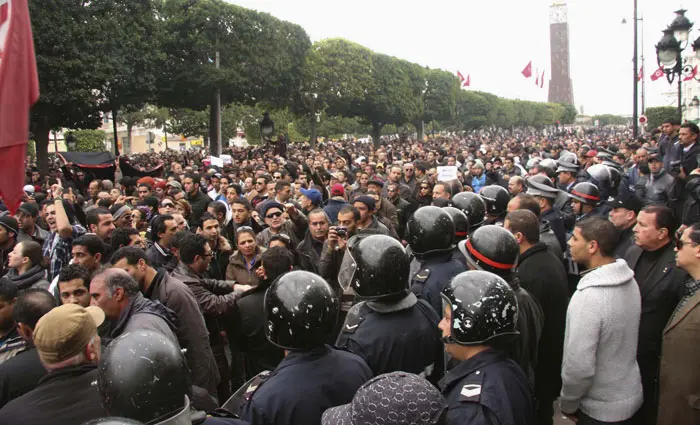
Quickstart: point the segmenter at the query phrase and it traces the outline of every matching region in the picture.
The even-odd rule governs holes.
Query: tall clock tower
[[[550,34],[551,66],[548,101],[553,103],[574,104],[573,89],[572,82],[570,76],[570,64],[569,31],[567,17],[568,9],[566,3],[550,5]]]

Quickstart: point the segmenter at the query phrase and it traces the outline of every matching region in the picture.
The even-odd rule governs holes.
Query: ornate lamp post
[[[678,118],[682,120],[682,89],[683,61],[681,53],[688,45],[689,34],[694,24],[685,16],[686,10],[681,9],[676,11],[676,17],[669,26],[668,28],[663,31],[663,35],[656,46],[657,60],[659,64],[664,70],[668,83],[672,84],[677,75],[678,93]]]

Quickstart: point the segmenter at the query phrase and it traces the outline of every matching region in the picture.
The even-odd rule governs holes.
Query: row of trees
[[[115,135],[117,122],[126,123],[128,129],[150,119],[170,133],[205,136],[214,148],[217,144],[216,121],[222,121],[222,139],[227,140],[239,125],[252,133],[258,132],[256,122],[263,110],[270,109],[277,124],[296,136],[315,142],[318,132],[351,132],[366,129],[377,141],[385,128],[409,126],[422,134],[424,123],[456,130],[468,130],[491,124],[503,127],[523,125],[537,126],[573,122],[576,112],[572,106],[503,99],[487,93],[460,90],[458,79],[450,72],[428,68],[376,52],[342,39],[326,39],[313,44],[302,27],[262,13],[217,0],[29,0],[42,96],[32,110],[31,123],[40,169],[45,172],[50,131],[62,128],[91,129],[99,127],[105,111],[114,118]],[[217,116],[219,98],[224,106]]]

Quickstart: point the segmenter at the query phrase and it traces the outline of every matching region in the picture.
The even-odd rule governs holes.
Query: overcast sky
[[[468,0],[355,0],[351,1],[319,0],[226,0],[239,5],[265,12],[303,26],[312,40],[341,37],[363,45],[373,50],[432,67],[471,75],[472,89],[490,92],[500,96],[538,101],[547,101],[550,62],[549,55],[549,8],[552,0],[502,0],[495,2]],[[633,0],[568,0],[571,59],[571,72],[576,106],[587,114],[610,113],[632,115]],[[676,105],[674,88],[663,79],[653,82],[648,78],[657,67],[654,46],[662,36],[661,31],[674,19],[673,11],[684,5],[674,1],[638,0],[639,14],[643,15],[646,95],[646,106]],[[545,88],[535,87],[534,77],[528,81],[519,73],[531,59],[534,71],[545,69]],[[687,14],[691,21],[700,22],[700,3]],[[691,40],[698,36],[698,30],[694,29]],[[620,24],[623,18],[627,18],[627,24]]]

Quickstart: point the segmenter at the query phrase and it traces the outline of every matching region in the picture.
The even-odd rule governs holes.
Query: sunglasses
[[[257,182],[254,184],[258,185],[262,185],[266,183],[262,182]]]
[[[166,207],[174,207],[174,205],[175,204],[167,202],[169,203],[165,203],[161,204],[161,207],[165,208]]]
[[[419,189],[423,190],[427,190],[430,188],[428,187],[422,187]]]
[[[253,231],[252,227],[248,226],[241,226],[236,229],[236,233],[247,231]]]
[[[265,218],[277,218],[281,216],[282,216],[283,213],[281,212],[274,212],[276,213],[271,213],[266,215]]]

